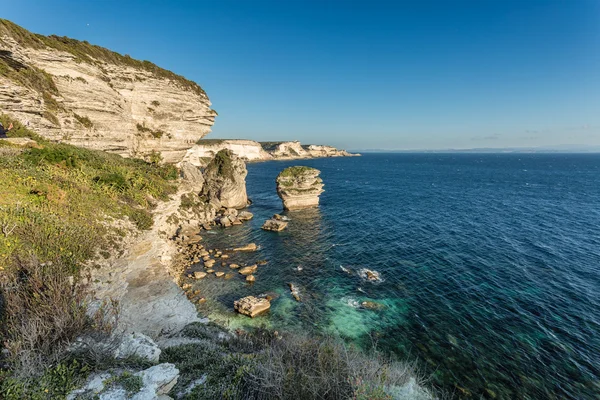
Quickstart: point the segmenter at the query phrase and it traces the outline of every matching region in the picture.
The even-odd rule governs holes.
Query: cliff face
[[[303,159],[325,157],[337,157],[358,156],[343,150],[339,150],[331,146],[314,145],[304,146],[299,141],[287,142],[265,142],[261,143],[249,140],[217,139],[210,139],[208,140],[200,140],[192,147],[187,152],[184,159],[195,165],[205,165],[219,151],[223,149],[228,149],[238,157],[246,161],[290,160],[291,159]]]
[[[166,162],[180,162],[196,141],[210,132],[216,115],[206,94],[197,84],[145,61],[138,61],[90,44],[72,39],[35,35],[5,20],[0,20],[0,111],[18,119],[49,139],[58,140],[80,146],[113,152],[126,156],[143,156],[152,151],[159,151]]]
[[[276,180],[277,188],[277,192],[282,201],[285,210],[298,210],[307,208],[318,207],[320,194],[324,192],[322,179],[319,177],[320,171],[311,167],[299,166],[285,168],[278,176]]]
[[[222,207],[239,209],[245,208],[248,204],[245,179],[247,175],[247,171],[244,162],[242,161],[229,150],[220,150],[205,168],[204,175],[205,184],[201,193],[204,198],[217,209]]]

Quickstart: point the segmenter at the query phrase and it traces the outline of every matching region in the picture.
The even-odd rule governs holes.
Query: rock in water
[[[238,213],[238,217],[240,221],[247,221],[253,218],[253,214],[251,212],[247,211],[242,211]]]
[[[246,207],[248,203],[245,180],[247,173],[245,163],[236,156],[229,150],[220,150],[206,167],[204,173],[205,184],[201,193],[216,208],[222,207],[240,209]]]
[[[270,303],[267,299],[263,298],[259,298],[252,296],[248,296],[234,302],[234,309],[241,314],[249,316],[253,318],[257,315],[266,311],[270,308]]]
[[[301,301],[298,288],[295,284],[291,283],[289,283],[290,291],[295,300],[299,302]]]
[[[266,221],[265,222],[262,227],[263,230],[274,231],[281,231],[287,227],[288,223],[284,221],[273,218]]]
[[[319,195],[324,191],[322,180],[319,176],[320,171],[313,168],[302,166],[297,166],[284,169],[278,176],[276,180],[277,184],[277,193],[282,200],[285,210],[296,210],[308,208],[317,207],[319,203]]]
[[[245,275],[249,275],[254,273],[257,269],[257,265],[251,265],[253,266],[248,266],[240,269],[239,272],[240,274]]]
[[[257,246],[255,243],[251,243],[242,247],[234,248],[233,251],[255,251],[257,250]]]

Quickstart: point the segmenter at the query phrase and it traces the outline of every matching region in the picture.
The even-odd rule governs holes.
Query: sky
[[[329,144],[348,149],[429,149],[542,146],[568,144],[600,145],[600,0],[401,1],[285,0],[136,1],[0,0],[0,18],[8,19],[35,33],[67,36],[97,44],[138,59],[146,59],[201,84],[219,114],[209,138],[236,138],[262,141],[299,140],[305,143]]]

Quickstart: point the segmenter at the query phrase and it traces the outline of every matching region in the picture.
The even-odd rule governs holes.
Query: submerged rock
[[[359,272],[359,276],[362,278],[372,282],[380,282],[383,280],[379,272],[367,269],[361,269]]]
[[[300,166],[285,168],[278,176],[276,180],[277,184],[277,192],[282,201],[285,210],[298,210],[308,208],[317,207],[319,203],[319,195],[324,191],[322,180],[319,176],[320,171],[310,167]]]
[[[290,291],[295,300],[299,302],[301,301],[298,288],[295,284],[291,283],[289,283]]]
[[[264,298],[258,298],[253,296],[249,296],[238,300],[234,302],[234,308],[238,313],[249,316],[253,318],[258,315],[266,311],[270,308],[270,301]]]
[[[233,251],[255,251],[257,250],[257,246],[255,243],[251,243],[242,247],[234,248]]]
[[[362,303],[361,301],[361,306],[366,309],[373,310],[380,310],[385,308],[386,307],[382,304],[376,302],[370,301],[363,301]]]
[[[246,281],[249,282],[255,282],[256,279],[254,275],[249,275],[246,277]]]
[[[278,232],[283,230],[287,227],[288,223],[288,222],[283,221],[272,218],[266,221],[265,222],[262,227],[263,230],[271,231],[275,231]]]

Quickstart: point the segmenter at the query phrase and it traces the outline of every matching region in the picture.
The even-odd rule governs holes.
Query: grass
[[[309,172],[312,173],[318,172],[319,171],[314,168],[303,166],[295,166],[293,167],[289,167],[283,170],[278,176],[278,178],[291,178],[296,177]]]
[[[413,365],[397,362],[376,352],[366,354],[332,337],[308,337],[289,333],[281,334],[261,329],[232,335],[213,324],[194,323],[187,327],[183,334],[198,340],[197,342],[167,349],[161,354],[161,362],[173,362],[180,371],[180,378],[170,394],[175,397],[179,393],[189,392],[183,399],[292,399],[296,400],[311,399],[336,400],[340,399],[389,400],[407,383],[418,376]],[[194,382],[205,382],[192,388]],[[426,398],[433,398],[426,391]]]
[[[149,72],[155,77],[160,78],[169,79],[182,88],[187,89],[203,97],[207,97],[206,93],[198,84],[172,72],[161,68],[146,60],[142,61],[134,59],[128,55],[122,55],[102,47],[90,44],[86,41],[81,41],[65,37],[61,37],[53,35],[49,36],[34,34],[6,19],[0,19],[0,36],[7,35],[11,37],[24,47],[28,47],[38,49],[49,47],[61,51],[67,52],[73,55],[77,61],[82,62],[99,65],[104,62],[119,65],[129,66]],[[31,70],[40,77],[44,76],[39,74],[39,70]],[[0,74],[3,74],[3,72],[0,64]]]
[[[28,393],[37,393],[47,373],[61,366],[66,348],[74,338],[84,333],[110,330],[109,305],[94,316],[86,316],[88,285],[84,268],[99,255],[117,251],[124,232],[109,222],[116,219],[129,219],[137,229],[149,229],[153,223],[151,211],[158,200],[165,200],[177,190],[172,181],[179,175],[174,167],[148,163],[142,160],[123,158],[117,155],[45,141],[16,121],[0,115],[0,120],[5,127],[14,122],[9,137],[29,137],[37,141],[41,148],[24,149],[1,144],[0,172],[0,337],[5,349],[0,359],[0,398],[12,398],[7,394],[24,390]],[[25,398],[37,398],[28,394]]]

